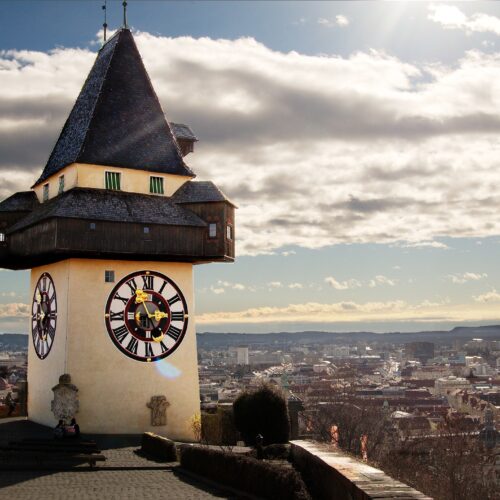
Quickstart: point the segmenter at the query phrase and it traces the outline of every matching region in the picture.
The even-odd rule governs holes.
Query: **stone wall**
[[[318,500],[334,500],[405,499],[432,500],[431,498],[408,486],[393,479],[380,470],[370,466],[324,444],[302,440],[292,441],[292,461],[294,465],[301,473],[313,497]]]

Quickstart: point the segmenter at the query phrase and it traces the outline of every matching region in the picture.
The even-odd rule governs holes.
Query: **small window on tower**
[[[232,226],[228,224],[226,228],[226,237],[228,240],[232,240],[233,238],[233,230]]]
[[[49,197],[49,185],[48,183],[44,185],[43,186],[43,202],[48,201]]]
[[[209,238],[215,238],[217,235],[217,227],[216,223],[209,223]]]
[[[111,190],[117,190],[117,191],[121,190],[121,173],[117,172],[105,172],[105,188]]]
[[[96,228],[96,224],[94,223],[90,223],[89,228],[91,230],[95,230]]]
[[[64,192],[65,184],[65,179],[64,175],[61,175],[59,178],[59,183],[58,194],[62,194]]]
[[[0,232],[0,243],[3,242],[5,242],[6,236],[5,238],[5,233]]]
[[[155,194],[159,194],[163,195],[164,193],[164,181],[163,177],[159,177],[151,176],[150,179],[150,193]]]
[[[116,282],[115,281],[115,272],[112,270],[105,270],[105,282],[110,283]]]
[[[144,227],[143,230],[144,230],[144,234],[149,234],[150,230],[150,228],[148,227]]]

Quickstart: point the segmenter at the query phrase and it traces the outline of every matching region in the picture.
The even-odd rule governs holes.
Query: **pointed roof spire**
[[[103,36],[104,42],[105,44],[107,40],[107,26],[108,28],[107,19],[107,0],[104,0],[104,4],[102,5],[102,9],[104,12],[103,32]]]
[[[128,168],[170,174],[190,176],[194,177],[194,173],[184,162],[178,146],[147,73],[131,33],[128,29],[122,28],[101,49],[44,169],[41,176],[34,185],[39,184],[68,165],[75,162]]]
[[[127,21],[127,1],[125,0],[122,2],[123,10],[123,28],[127,29],[128,28]]]

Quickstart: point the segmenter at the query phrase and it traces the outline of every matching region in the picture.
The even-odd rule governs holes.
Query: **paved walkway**
[[[173,499],[185,500],[217,498],[230,499],[241,498],[229,492],[222,487],[218,487],[183,472],[176,463],[163,463],[150,460],[136,453],[137,447],[131,446],[103,448],[103,453],[108,461],[99,464],[96,469],[90,469],[87,464],[69,471],[16,471],[0,470],[0,499],[19,500],[73,500],[102,499],[106,500]],[[9,422],[0,420],[0,446],[9,441],[30,437],[43,437],[51,436],[51,430],[25,420],[9,419]]]

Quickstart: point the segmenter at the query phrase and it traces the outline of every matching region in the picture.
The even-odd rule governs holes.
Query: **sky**
[[[414,331],[500,323],[500,194],[500,3],[496,2],[273,2],[149,1],[129,0],[128,21],[168,120],[189,124],[199,139],[194,152],[185,159],[200,180],[213,180],[239,207],[236,220],[237,262],[195,267],[197,332],[352,331]],[[0,200],[19,190],[28,190],[42,169],[101,45],[102,1],[0,1]],[[29,297],[29,273],[0,270],[0,332],[26,332]],[[108,28],[119,28],[122,20],[121,2],[108,1]]]

